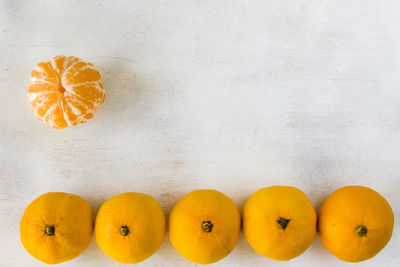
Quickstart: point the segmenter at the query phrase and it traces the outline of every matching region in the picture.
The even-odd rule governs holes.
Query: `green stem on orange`
[[[50,236],[54,235],[55,231],[55,230],[54,226],[50,226],[46,225],[45,229],[45,233]]]
[[[360,225],[356,228],[355,232],[361,237],[367,234],[367,228],[365,226],[361,225]]]
[[[286,219],[281,217],[277,220],[278,225],[279,223],[280,229],[281,227],[284,231],[287,228],[288,224],[290,221],[290,219]]]
[[[120,230],[122,235],[126,236],[127,235],[130,233],[129,228],[125,225],[120,227],[122,228]]]
[[[212,230],[213,225],[212,225],[210,221],[204,221],[202,225],[204,231],[207,232],[211,232]]]

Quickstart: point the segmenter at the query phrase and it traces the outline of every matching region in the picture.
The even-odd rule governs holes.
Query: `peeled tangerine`
[[[186,259],[195,263],[206,264],[217,262],[229,254],[234,248],[239,237],[241,223],[239,210],[230,198],[222,193],[215,190],[198,190],[190,193],[185,196],[176,204],[171,212],[169,220],[169,234],[170,240],[175,249]]]
[[[26,208],[20,223],[20,235],[22,244],[27,251],[34,257],[39,260],[48,264],[55,264],[64,262],[73,259],[83,252],[88,246],[91,240],[93,229],[93,216],[92,211],[88,203],[82,198],[76,195],[58,192],[51,192],[40,196],[36,199]]]
[[[394,222],[394,217],[393,212],[388,202],[378,193],[370,188],[359,186],[347,186],[337,190],[328,197],[323,203],[318,213],[318,229],[320,238],[326,249],[341,260],[351,262],[359,262],[371,258],[381,251],[389,241],[392,234]]]
[[[311,244],[314,239],[316,232],[316,213],[313,206],[305,194],[297,188],[288,186],[274,186],[261,189],[252,195],[245,205],[243,212],[243,226],[244,236],[256,252],[271,259],[284,261],[289,260],[302,254]]]
[[[31,109],[35,116],[52,127],[58,129],[83,123],[92,118],[98,111],[105,98],[105,92],[100,73],[94,68],[93,64],[72,56],[55,56],[52,60],[38,63],[31,73],[30,80],[27,93]]]
[[[116,261],[123,263],[138,263],[148,258],[156,252],[160,247],[164,239],[166,230],[166,218],[159,203],[153,198],[147,195],[139,193],[125,193],[116,196],[106,201],[100,208],[96,218],[95,234],[97,243],[103,252]]]

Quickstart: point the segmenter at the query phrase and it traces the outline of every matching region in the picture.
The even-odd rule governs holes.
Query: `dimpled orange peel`
[[[23,247],[35,258],[47,264],[56,264],[71,260],[79,255],[88,247],[92,237],[93,227],[93,214],[90,205],[84,199],[79,196],[72,194],[60,192],[50,192],[40,196],[31,202],[24,212],[20,224],[20,236]]]
[[[217,262],[227,256],[235,247],[240,234],[241,220],[240,214],[238,209],[232,200],[224,194],[215,190],[196,190],[186,195],[175,205],[170,214],[169,219],[169,234],[170,240],[175,249],[186,259],[195,263],[204,264],[209,264]]]
[[[272,186],[266,188],[260,189],[251,196],[246,203],[243,210],[243,232],[246,239],[256,252],[266,257],[276,260],[286,261],[294,258],[300,255],[310,246],[314,239],[316,232],[317,215],[312,203],[302,191],[294,187],[288,186]]]
[[[101,250],[112,259],[121,263],[129,264],[142,262],[154,254],[160,247],[164,240],[166,229],[166,218],[160,205],[155,199],[148,195],[140,193],[128,192],[113,197],[105,202],[100,208],[96,218],[95,234],[97,243]]]
[[[325,199],[318,212],[318,231],[320,239],[325,248],[339,259],[350,262],[360,262],[371,258],[378,254],[387,244],[391,238],[394,224],[394,216],[392,208],[385,198],[371,188],[360,186],[345,186],[337,190]]]
[[[101,74],[95,69],[92,63],[86,62],[74,56],[63,56],[59,55],[46,62],[41,62],[37,64],[31,73],[29,84],[27,91],[30,107],[36,117],[52,127],[58,129],[64,128],[86,122],[94,116],[98,111],[105,98],[105,91],[102,82]]]

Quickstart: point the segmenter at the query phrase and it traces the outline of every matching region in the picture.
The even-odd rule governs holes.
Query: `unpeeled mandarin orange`
[[[367,187],[359,186],[348,186],[338,189],[325,199],[318,212],[318,232],[321,240],[326,249],[341,260],[351,262],[358,262],[366,260],[373,257],[377,254],[384,248],[391,238],[394,224],[394,215],[390,205],[379,193]]]
[[[93,229],[93,216],[91,208],[85,200],[77,195],[59,192],[51,192],[40,196],[31,203],[26,209],[22,217],[20,224],[20,235],[21,241],[25,249],[34,257],[39,260],[48,264],[55,264],[67,261],[76,257],[84,251],[88,246],[91,240]]]
[[[294,187],[288,186],[273,186],[261,189],[254,193],[246,203],[243,210],[243,231],[246,239],[256,252],[266,257],[276,260],[286,261],[296,257],[303,253],[311,244],[315,236],[317,219],[316,212],[312,204],[305,194],[300,190]]]
[[[166,225],[166,218],[159,203],[153,198],[145,194],[130,192],[118,195],[106,201],[100,208],[96,218],[95,234],[97,243],[104,253],[116,261],[123,263],[137,263],[143,261],[153,255],[160,247],[165,237]]]
[[[240,232],[241,220],[240,214],[238,209],[232,200],[221,192],[214,190],[196,190],[183,197],[174,207],[169,218],[169,234],[170,240],[175,249],[186,259],[193,262],[203,264],[208,264],[216,262],[227,256],[235,247],[239,237]]]

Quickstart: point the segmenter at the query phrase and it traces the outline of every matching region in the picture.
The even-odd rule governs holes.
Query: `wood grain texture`
[[[61,191],[78,194],[88,200],[96,213],[103,201],[119,193],[130,191],[147,193],[155,197],[168,213],[179,198],[194,189],[215,188],[229,195],[240,208],[252,193],[262,187],[279,184],[297,186],[307,194],[316,208],[336,188],[351,184],[370,186],[387,198],[398,221],[400,213],[400,89],[400,2],[395,0],[322,1],[318,0],[290,1],[183,0],[117,1],[0,1],[0,266],[43,266],[25,252],[19,240],[19,221],[26,206],[40,194],[50,191]],[[26,97],[26,89],[30,71],[37,62],[48,59],[57,54],[74,55],[92,62],[102,73],[107,97],[98,115],[86,124],[63,130],[54,130],[38,121],[30,112]],[[327,252],[317,238],[305,254],[289,262],[276,262],[257,255],[242,237],[235,250],[216,266],[332,266],[345,265]],[[400,266],[400,227],[396,222],[392,240],[380,254],[359,266]],[[181,258],[166,239],[160,250],[142,265],[149,266],[189,266],[193,265]],[[114,262],[102,253],[94,241],[81,256],[64,266],[112,266]]]

